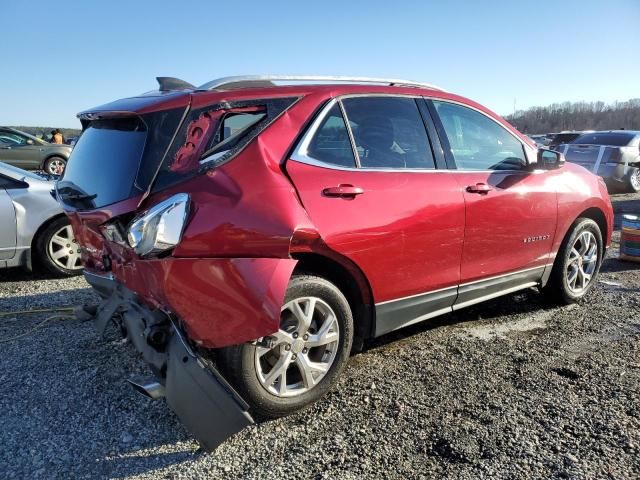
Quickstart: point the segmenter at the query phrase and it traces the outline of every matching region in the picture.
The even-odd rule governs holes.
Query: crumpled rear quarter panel
[[[153,260],[137,260],[125,265],[114,265],[113,274],[128,287],[153,306],[169,310],[177,316],[193,341],[207,348],[214,348],[241,343],[271,334],[279,328],[280,310],[291,274],[297,262],[292,259],[264,258],[169,258]]]

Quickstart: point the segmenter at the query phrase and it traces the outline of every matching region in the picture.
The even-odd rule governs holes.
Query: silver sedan
[[[0,268],[22,266],[29,268],[40,267],[56,274],[72,275],[81,273],[82,269],[80,254],[80,248],[75,239],[68,219],[51,193],[55,182],[50,176],[37,174],[0,162]]]

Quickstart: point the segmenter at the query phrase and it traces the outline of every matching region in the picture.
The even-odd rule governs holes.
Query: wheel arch
[[[354,318],[354,350],[361,350],[364,340],[373,337],[375,325],[375,309],[373,303],[373,297],[370,286],[363,272],[352,262],[345,258],[337,259],[320,253],[308,252],[299,252],[291,255],[298,261],[293,274],[304,272],[318,275],[332,282],[345,296],[351,307]]]
[[[40,169],[44,170],[46,162],[50,159],[54,157],[57,157],[62,159],[66,162],[68,162],[68,154],[66,157],[65,155],[61,153],[56,152],[54,153],[50,153],[46,155],[45,156],[41,162]]]
[[[579,218],[588,218],[596,222],[601,231],[602,241],[606,244],[609,235],[607,219],[603,211],[597,207],[590,207],[579,214],[576,220]],[[565,233],[565,236],[570,233],[569,231]]]

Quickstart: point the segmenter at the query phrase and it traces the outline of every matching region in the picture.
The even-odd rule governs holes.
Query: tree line
[[[34,136],[46,137],[46,135],[56,128],[58,128],[65,138],[68,137],[77,137],[81,133],[80,129],[69,128],[47,127],[43,127],[35,126],[37,127],[23,126],[15,126],[11,127]]]
[[[618,101],[608,104],[602,101],[590,102],[573,102],[555,103],[546,107],[533,107],[526,110],[519,110],[505,118],[521,132],[529,134],[540,134],[556,132],[567,130],[614,130],[619,129],[640,130],[640,97],[626,101]]]

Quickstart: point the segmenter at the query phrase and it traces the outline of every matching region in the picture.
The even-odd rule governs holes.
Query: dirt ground
[[[565,307],[549,306],[534,288],[491,301],[379,338],[351,359],[338,387],[320,402],[304,412],[283,419],[256,424],[227,441],[213,453],[202,453],[163,401],[150,402],[134,394],[124,379],[149,373],[130,345],[113,335],[102,341],[89,324],[65,317],[48,319],[50,312],[37,315],[13,314],[0,316],[0,426],[0,475],[4,478],[379,478],[640,478],[640,265],[618,260],[619,230],[595,288],[582,304]],[[37,278],[17,270],[0,272],[0,312],[15,312],[23,309],[65,307],[93,300],[93,294],[82,278],[66,279]],[[617,230],[622,212],[640,212],[640,195],[615,195]]]

